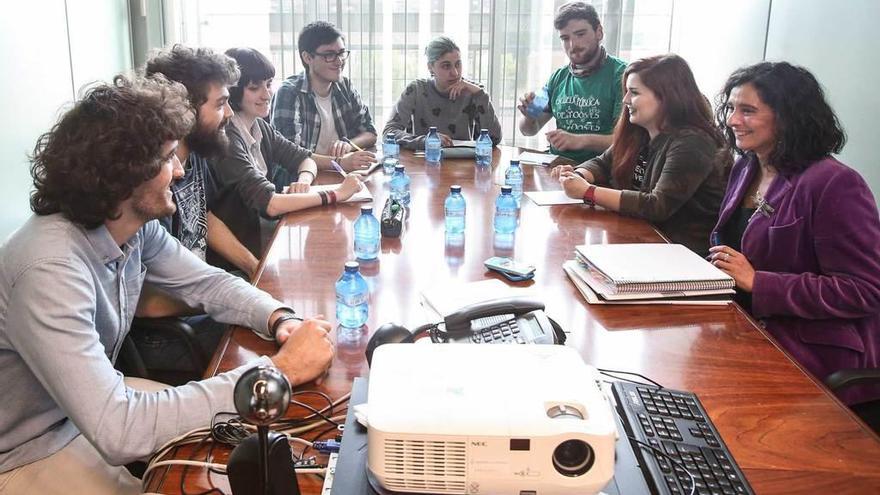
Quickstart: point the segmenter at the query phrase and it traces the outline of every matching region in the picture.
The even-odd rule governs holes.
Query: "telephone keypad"
[[[471,341],[475,343],[506,343],[513,342],[523,344],[527,343],[521,334],[516,319],[507,319],[499,322],[495,322],[490,326],[486,327],[474,332],[471,337]]]

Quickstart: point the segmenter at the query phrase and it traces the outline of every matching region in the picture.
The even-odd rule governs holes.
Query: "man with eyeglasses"
[[[357,148],[365,148],[375,145],[377,134],[368,107],[363,103],[357,91],[353,89],[350,80],[341,74],[350,53],[346,48],[343,36],[332,24],[322,21],[307,24],[299,35],[297,45],[305,70],[301,73],[290,77],[282,83],[273,100],[271,122],[281,134],[296,143],[316,153],[339,157]]]

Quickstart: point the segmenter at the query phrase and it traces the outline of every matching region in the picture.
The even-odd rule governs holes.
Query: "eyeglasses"
[[[319,53],[317,52],[311,53],[315,56],[321,57],[326,63],[331,63],[337,60],[344,61],[348,58],[351,52],[350,50],[345,50],[345,49],[338,52],[323,52]]]

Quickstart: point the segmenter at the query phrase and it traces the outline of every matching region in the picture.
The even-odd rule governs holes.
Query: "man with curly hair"
[[[178,212],[162,221],[164,226],[186,247],[203,259],[219,266],[216,256],[235,266],[249,277],[256,271],[258,259],[241,244],[227,227],[212,212],[216,187],[209,161],[226,156],[229,142],[224,130],[233,113],[228,101],[229,97],[228,87],[237,84],[240,73],[234,60],[209,48],[192,48],[182,45],[176,45],[169,49],[155,53],[146,63],[144,72],[148,76],[159,74],[186,87],[190,104],[196,111],[197,123],[179,145],[177,155],[184,167],[184,176],[174,182],[173,193]]]
[[[37,142],[32,159],[34,187],[30,202],[34,214],[0,249],[0,368],[5,375],[0,384],[4,405],[0,410],[0,485],[4,494],[140,493],[140,482],[119,466],[150,455],[168,441],[185,432],[208,425],[215,413],[233,410],[233,388],[243,371],[257,365],[276,365],[295,385],[314,379],[326,370],[335,352],[327,334],[329,322],[297,319],[293,310],[236,277],[203,262],[166,232],[156,219],[175,213],[171,182],[185,173],[176,153],[180,140],[191,130],[194,120],[184,87],[161,78],[129,80],[118,76],[113,84],[94,87]],[[219,320],[250,327],[264,339],[274,339],[281,345],[277,353],[218,376],[174,388],[126,379],[113,368],[146,281]]]

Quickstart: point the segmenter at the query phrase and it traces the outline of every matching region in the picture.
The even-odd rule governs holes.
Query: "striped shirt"
[[[311,90],[307,74],[304,72],[290,77],[283,82],[273,98],[271,123],[283,136],[309,150],[316,151],[318,140],[323,123],[318,111],[314,94]],[[332,83],[331,88],[333,122],[338,137],[354,138],[365,131],[377,134],[368,108],[362,101],[357,91],[352,88],[350,80],[344,76],[341,81]]]

